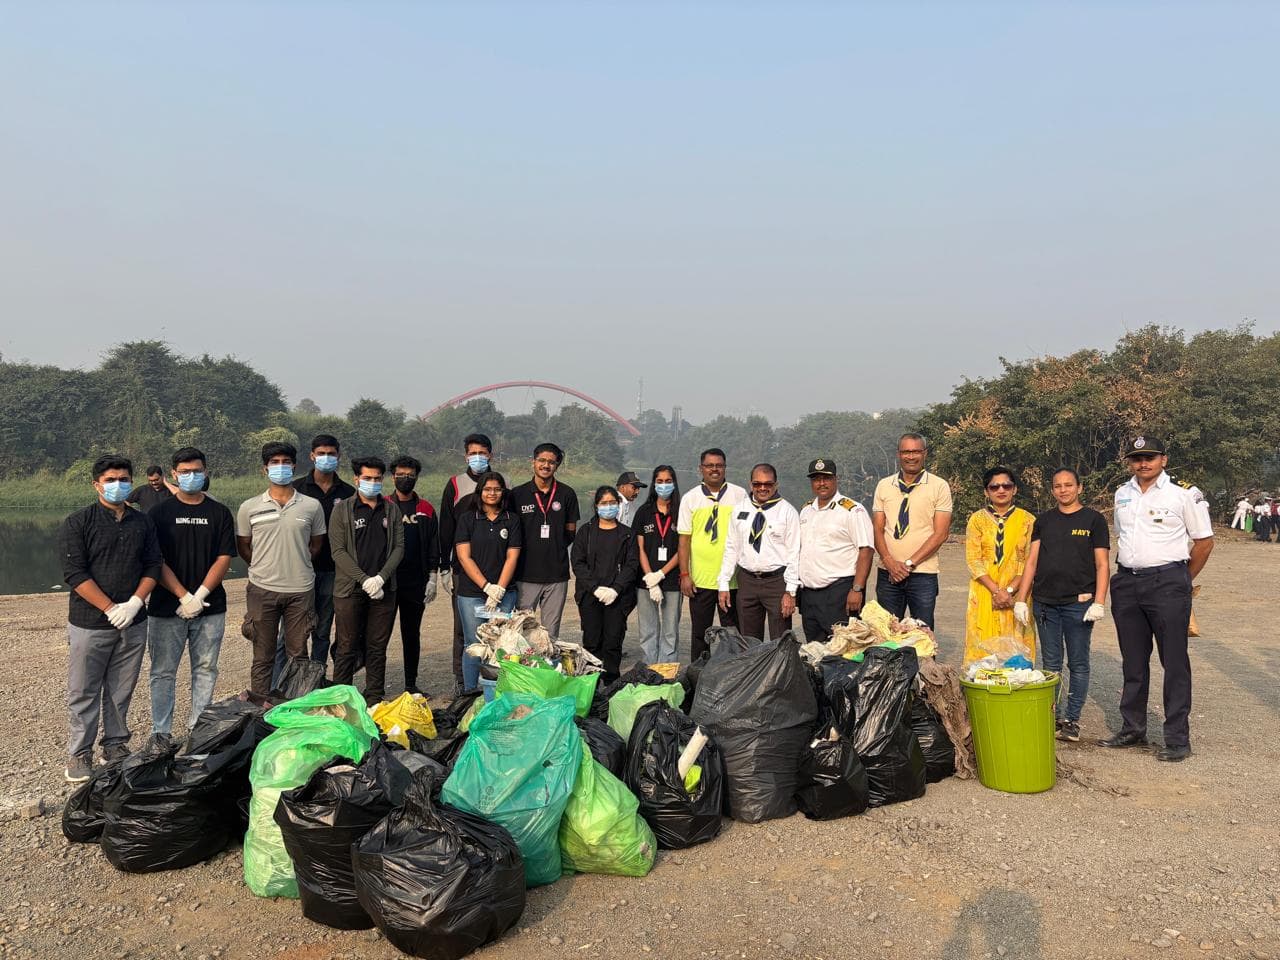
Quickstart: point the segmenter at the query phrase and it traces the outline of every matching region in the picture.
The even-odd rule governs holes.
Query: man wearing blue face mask
[[[263,470],[270,483],[267,491],[242,503],[237,514],[236,539],[238,552],[249,568],[246,595],[246,613],[241,632],[252,642],[251,692],[264,696],[270,692],[278,629],[283,622],[286,655],[290,658],[306,656],[306,641],[315,623],[313,558],[321,550],[327,529],[322,507],[318,500],[298,492],[293,486],[296,447],[286,442],[269,442],[262,447]]]
[[[489,470],[492,462],[492,441],[484,434],[474,433],[466,436],[464,442],[465,471],[450,478],[445,485],[440,502],[439,529],[439,545],[440,585],[449,593],[453,592],[452,580],[454,572],[461,573],[454,548],[459,516],[474,507],[477,478]],[[456,693],[463,690],[462,656],[464,641],[464,631],[456,603],[452,603],[453,617],[453,667]]]
[[[319,501],[322,507],[327,529],[336,502],[355,496],[355,488],[338,475],[340,447],[338,439],[331,434],[318,434],[311,440],[311,458],[314,468],[296,479],[293,484],[296,490]],[[312,632],[310,656],[316,662],[325,664],[330,651],[332,626],[334,619],[334,592],[335,568],[327,535],[313,562],[315,573],[315,625]],[[278,638],[276,661],[273,670],[273,685],[286,662],[282,633]]]
[[[222,584],[235,554],[235,523],[229,509],[203,492],[208,477],[205,456],[198,448],[186,447],[173,454],[173,478],[179,493],[150,509],[164,559],[159,585],[151,596],[148,625],[148,643],[151,661],[150,680],[153,748],[164,749],[169,746],[175,702],[176,674],[185,648],[190,647],[192,702],[187,729],[193,728],[200,714],[212,699],[225,624],[226,594]]]
[[[93,504],[67,517],[59,531],[64,577],[72,591],[69,596],[68,757],[64,778],[72,784],[89,780],[94,746],[101,716],[103,759],[110,764],[129,754],[127,717],[146,646],[147,630],[145,601],[155,587],[164,563],[152,518],[125,505],[132,486],[132,463],[121,456],[102,456],[94,463],[92,473],[97,499]]]

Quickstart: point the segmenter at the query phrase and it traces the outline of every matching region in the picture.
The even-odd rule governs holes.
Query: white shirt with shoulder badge
[[[843,496],[837,491],[825,507],[819,508],[816,500],[806,502],[799,514],[800,533],[799,584],[808,589],[822,589],[840,578],[853,576],[860,549],[874,547],[874,532],[870,516],[861,503]]]
[[[754,573],[764,573],[782,568],[787,592],[794,594],[799,585],[798,569],[800,545],[799,516],[794,507],[784,499],[764,511],[765,527],[761,537],[759,552],[751,543],[751,532],[755,517],[762,510],[749,498],[733,508],[718,582],[720,591],[728,591],[738,568]]]
[[[1140,570],[1188,560],[1190,555],[1188,540],[1197,540],[1213,537],[1213,531],[1207,503],[1198,488],[1176,482],[1164,471],[1144,494],[1134,477],[1117,489],[1115,496],[1114,522],[1118,547],[1118,564],[1130,570]]]

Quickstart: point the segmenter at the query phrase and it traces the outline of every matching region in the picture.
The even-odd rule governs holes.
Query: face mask
[[[603,504],[597,505],[596,510],[597,515],[602,519],[609,520],[615,520],[619,512],[619,505],[615,503],[613,504]]]
[[[277,485],[287,485],[293,480],[293,464],[273,464],[268,466],[267,475],[271,482]]]
[[[474,473],[478,474],[487,471],[490,462],[487,456],[477,454],[468,457],[467,462],[468,468]]]
[[[126,501],[132,489],[131,480],[115,480],[102,483],[102,497],[111,504],[118,504]]]
[[[359,493],[364,497],[371,499],[381,495],[383,483],[379,480],[359,479],[358,484]]]
[[[667,499],[673,494],[675,487],[674,483],[655,483],[655,491],[660,498]]]
[[[338,457],[335,455],[329,455],[318,455],[314,457],[314,461],[316,469],[323,473],[331,473],[336,472],[338,465]]]
[[[412,492],[416,484],[416,477],[398,477],[394,479],[395,490],[406,494]]]
[[[204,472],[193,472],[189,473],[179,474],[178,479],[178,485],[181,491],[188,493],[201,492],[204,488],[206,480],[206,476]]]

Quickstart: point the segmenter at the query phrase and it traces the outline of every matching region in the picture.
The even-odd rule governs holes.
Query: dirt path
[[[1066,781],[1041,796],[1010,796],[952,779],[930,786],[925,798],[834,823],[816,824],[799,817],[757,825],[731,824],[714,844],[663,856],[644,880],[577,876],[531,892],[521,926],[477,956],[490,960],[542,957],[857,957],[916,958],[1206,956],[1280,959],[1280,631],[1275,627],[1280,546],[1224,539],[1211,559],[1196,610],[1205,637],[1194,642],[1193,758],[1182,765],[1158,764],[1148,752],[1103,750],[1085,742],[1061,752],[1097,790]],[[248,957],[269,954],[294,960],[398,956],[377,934],[335,932],[302,919],[296,901],[260,901],[243,886],[238,847],[197,868],[155,875],[124,875],[109,866],[96,847],[65,843],[57,814],[37,816],[34,804],[61,804],[66,662],[65,597],[0,597],[0,695],[6,707],[0,748],[0,909],[0,957]],[[1094,633],[1094,681],[1082,723],[1087,736],[1103,735],[1116,721],[1120,679],[1113,627],[1108,617]],[[955,543],[945,548],[939,614],[942,657],[959,662],[965,589],[962,552]],[[439,603],[429,609],[425,655],[428,692],[446,692],[448,609]],[[217,696],[230,695],[247,685],[248,646],[229,630]],[[130,715],[136,732],[147,733],[149,712],[145,672]],[[230,624],[238,624],[244,581],[233,585]],[[398,653],[389,669],[389,690],[400,681]],[[566,635],[577,629],[576,615],[568,610]],[[1157,696],[1150,729],[1160,730]]]

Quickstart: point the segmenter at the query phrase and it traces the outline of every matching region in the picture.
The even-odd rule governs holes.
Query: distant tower
[[[636,404],[636,413],[635,424],[639,424],[644,411],[644,382],[642,377],[638,382],[638,390]]]
[[[679,437],[682,423],[682,407],[678,405],[672,407],[671,422],[671,428],[673,437]]]

